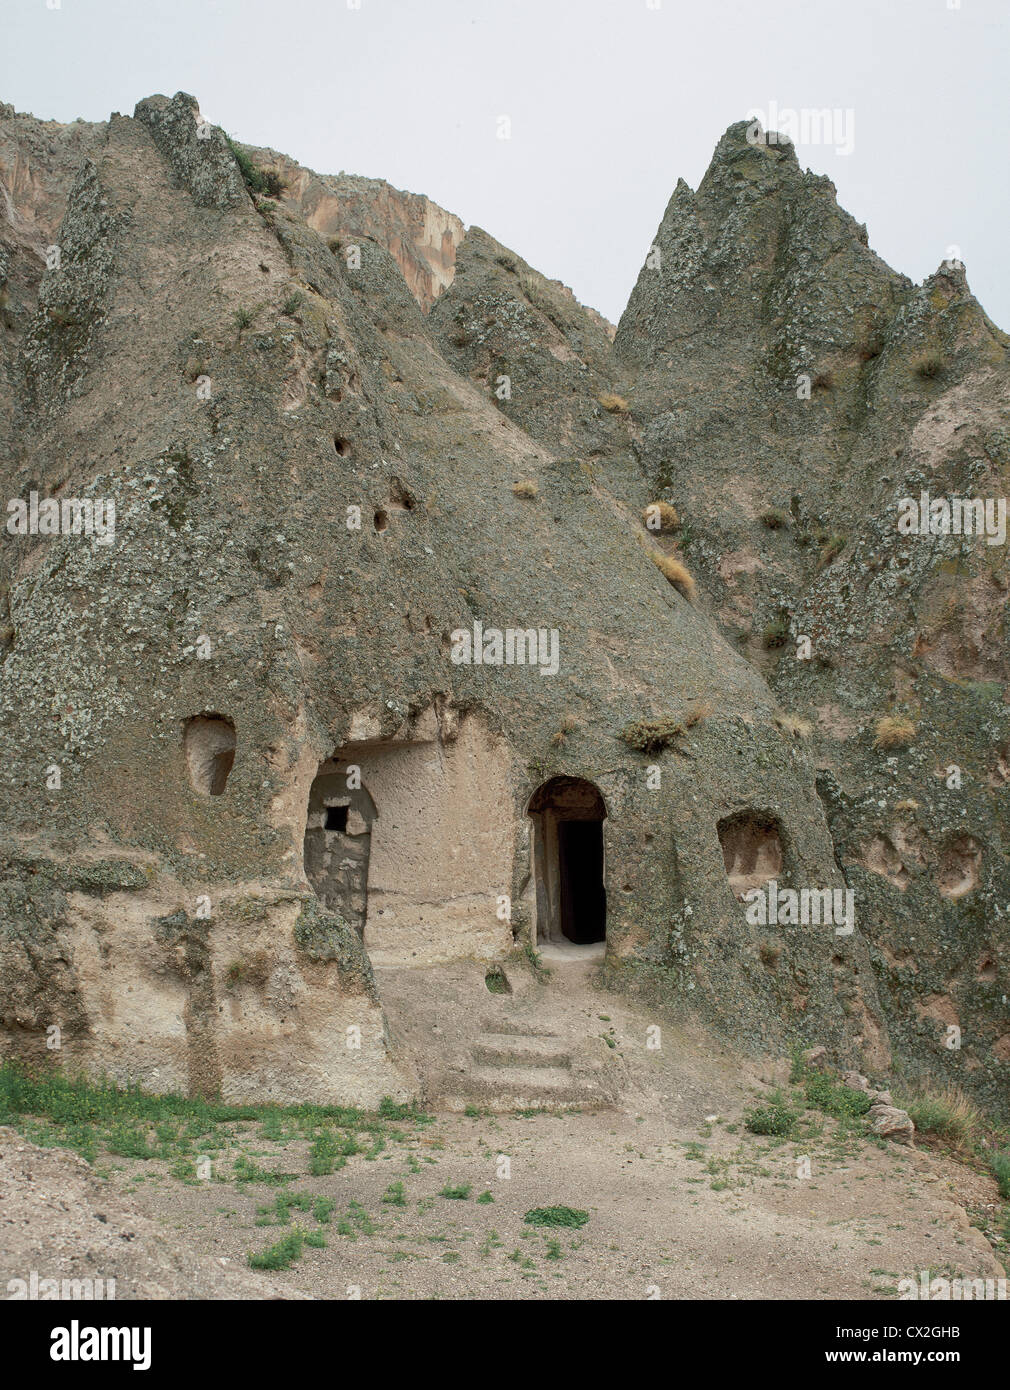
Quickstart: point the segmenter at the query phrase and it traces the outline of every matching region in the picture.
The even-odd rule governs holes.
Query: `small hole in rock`
[[[488,991],[494,994],[508,994],[512,993],[511,987],[503,970],[495,967],[487,971],[485,978],[485,983]]]
[[[236,743],[235,729],[232,721],[217,714],[205,714],[188,719],[184,730],[183,745],[190,782],[194,790],[203,795],[222,795],[235,759]]]
[[[351,450],[351,446],[349,441],[338,436],[334,436],[334,446],[337,454],[342,457],[349,457]]]
[[[389,517],[387,511],[380,509],[374,513],[374,524],[376,532],[383,532],[388,528],[389,522]]]
[[[348,805],[342,806],[330,806],[326,807],[325,827],[326,831],[338,831],[346,834],[348,817]]]

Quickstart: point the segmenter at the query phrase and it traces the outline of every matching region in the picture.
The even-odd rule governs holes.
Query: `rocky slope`
[[[916,289],[877,260],[825,181],[800,171],[790,147],[755,147],[731,127],[697,194],[678,186],[613,343],[605,323],[484,233],[371,181],[321,178],[265,150],[238,153],[182,93],[100,126],[52,128],[6,111],[0,122],[0,248],[7,305],[0,343],[7,416],[0,466],[6,495],[114,499],[116,540],[9,535],[0,558],[0,716],[11,755],[0,768],[5,824],[0,1007],[7,1050],[41,1055],[48,1027],[61,1027],[66,1059],[150,1083],[220,1091],[233,1098],[377,1099],[415,1085],[390,1049],[369,958],[411,967],[470,956],[490,963],[537,939],[538,865],[531,862],[530,797],[555,777],[589,779],[606,802],[607,979],[704,1017],[752,1050],[810,1041],[880,1074],[893,1065],[960,1082],[1005,1107],[1010,1056],[1004,919],[1005,548],[897,535],[890,508],[911,487],[993,489],[1005,472],[1006,339],[981,314],[956,267]],[[313,783],[359,766],[375,805],[365,934],[317,904],[301,859]],[[856,928],[751,925],[730,886],[766,860],[794,887],[856,889]],[[557,633],[558,672],[453,662],[454,634],[478,623]],[[912,713],[917,741],[896,751],[872,747],[876,715]],[[651,532],[641,509],[662,499],[680,512],[681,531]],[[955,799],[935,775],[937,760],[968,772]],[[811,637],[811,660],[793,659],[800,634]],[[263,170],[288,181],[272,198]]]

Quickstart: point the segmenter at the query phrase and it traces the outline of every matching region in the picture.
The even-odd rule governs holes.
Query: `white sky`
[[[0,0],[0,98],[42,118],[100,120],[152,93],[193,92],[205,116],[248,143],[272,145],[322,173],[357,172],[421,193],[487,231],[616,322],[679,175],[697,188],[721,132],[754,108],[837,108],[854,113],[854,150],[847,157],[822,144],[798,147],[800,162],[835,181],[841,204],[868,227],[871,246],[893,266],[919,282],[957,245],[971,286],[993,320],[1010,329],[1010,204],[1006,107],[1010,93],[1009,0],[916,0],[391,0],[271,0],[57,0]],[[501,115],[511,119],[511,140],[496,138]]]

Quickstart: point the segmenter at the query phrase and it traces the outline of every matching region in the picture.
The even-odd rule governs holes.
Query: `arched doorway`
[[[362,935],[367,913],[367,892],[372,823],[376,816],[376,808],[367,790],[362,786],[348,787],[347,772],[322,772],[314,779],[310,792],[304,846],[305,872],[315,892],[327,909],[338,913]]]
[[[603,822],[607,813],[602,795],[592,782],[575,777],[555,777],[541,786],[531,799],[527,810],[533,821],[533,873],[536,896],[536,933],[538,945],[553,944],[589,945],[606,940],[606,902]]]

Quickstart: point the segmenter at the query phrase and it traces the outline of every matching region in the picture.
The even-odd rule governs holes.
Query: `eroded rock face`
[[[217,1091],[231,1099],[338,1099],[366,1105],[414,1086],[389,1049],[372,965],[420,966],[472,957],[490,963],[549,930],[536,869],[536,792],[558,777],[591,785],[604,807],[605,978],[695,1012],[756,1051],[817,1039],[839,1063],[885,1071],[895,1030],[912,1068],[958,1078],[992,1101],[1007,1073],[993,1001],[1005,990],[1003,926],[988,913],[1002,891],[1002,808],[988,778],[1010,736],[992,692],[941,687],[901,647],[909,608],[929,598],[933,564],[920,549],[882,595],[872,564],[820,567],[794,536],[816,539],[839,498],[846,534],[891,555],[877,461],[923,422],[930,389],[906,380],[909,353],[938,333],[972,409],[975,369],[1002,379],[1001,344],[955,274],[917,291],[876,260],[826,182],[728,132],[697,195],[680,186],[658,236],[663,279],[640,281],[613,345],[606,324],[485,234],[370,181],[320,178],[266,151],[244,152],[289,181],[279,198],[250,191],[221,131],[203,129],[195,99],[179,93],[45,147],[39,122],[0,116],[0,267],[14,312],[0,335],[9,436],[0,449],[5,494],[114,502],[115,536],[10,535],[0,553],[0,710],[11,755],[0,764],[7,842],[0,899],[0,1009],[6,1051],[40,1055],[51,1023],[64,1030],[63,1060],[155,1085]],[[771,971],[733,890],[784,869],[795,887],[857,890],[856,931],[781,925]],[[873,747],[871,721],[893,696],[955,711],[954,723],[891,754]],[[926,865],[903,886],[871,865],[865,846],[892,832],[898,789]],[[963,1053],[942,1052],[913,998],[957,992]],[[832,364],[840,395],[793,412],[791,374],[814,361]],[[984,777],[956,801],[934,773],[951,761],[970,766],[987,739]],[[690,527],[656,538],[641,519],[653,501],[670,501]],[[780,622],[814,635],[814,660],[786,665]],[[738,616],[780,623],[777,647],[733,638]],[[680,555],[701,583],[694,603],[658,566]],[[627,728],[667,731],[655,746],[629,746]],[[782,507],[784,526],[759,521],[765,503]],[[62,255],[46,269],[49,235]]]
[[[276,171],[284,184],[282,200],[327,242],[334,241],[348,247],[363,237],[374,239],[390,253],[400,270],[409,290],[425,313],[455,276],[456,253],[465,233],[460,219],[431,201],[428,197],[395,189],[385,181],[344,174],[320,176],[275,151],[248,147],[249,156],[259,165]]]

